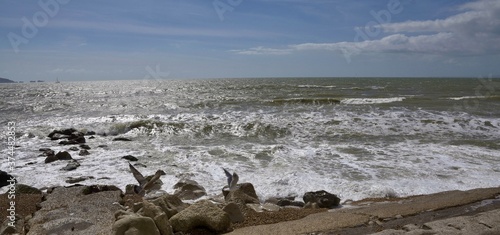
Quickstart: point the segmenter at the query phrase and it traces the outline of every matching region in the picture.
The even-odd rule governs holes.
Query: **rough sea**
[[[258,79],[157,80],[0,84],[0,121],[2,150],[1,169],[15,175],[19,182],[40,188],[69,185],[65,181],[68,177],[93,176],[80,184],[112,184],[124,189],[127,184],[136,183],[123,156],[134,155],[144,166],[137,168],[145,174],[153,174],[158,168],[168,173],[162,177],[164,191],[173,192],[172,186],[182,178],[194,179],[206,188],[209,195],[219,194],[226,181],[222,167],[239,174],[241,182],[252,182],[261,199],[273,196],[303,195],[307,191],[325,190],[340,196],[342,200],[356,200],[368,197],[405,196],[455,190],[500,186],[500,79],[476,78],[264,78]],[[85,131],[96,131],[95,139],[86,137],[90,155],[78,157],[78,152],[68,151],[82,165],[74,171],[60,171],[67,163],[62,161],[45,164],[39,148],[51,148],[56,151],[67,151],[70,146],[62,146],[46,137],[51,131],[71,127]],[[14,151],[15,169],[9,171],[7,137],[9,122],[15,122],[16,147]],[[111,141],[117,137],[131,138],[130,142]]]

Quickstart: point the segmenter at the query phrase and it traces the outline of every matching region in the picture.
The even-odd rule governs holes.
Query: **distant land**
[[[17,82],[4,78],[0,78],[0,83],[15,83]]]

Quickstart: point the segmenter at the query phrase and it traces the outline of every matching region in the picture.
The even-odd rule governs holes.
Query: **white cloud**
[[[476,1],[462,5],[458,8],[461,12],[447,18],[443,19],[420,21],[410,21],[404,22],[383,24],[375,27],[381,28],[386,35],[382,38],[362,41],[323,43],[307,43],[290,45],[285,48],[281,49],[258,47],[245,50],[235,50],[239,54],[253,55],[270,54],[289,54],[295,51],[315,50],[334,51],[350,56],[364,52],[400,52],[453,55],[471,55],[494,54],[500,53],[500,1],[496,0],[478,0]]]
[[[230,51],[237,53],[235,54],[250,55],[280,55],[289,54],[294,50],[290,48],[284,49],[278,49],[259,47],[254,47],[256,48],[251,48],[247,50],[232,50]]]

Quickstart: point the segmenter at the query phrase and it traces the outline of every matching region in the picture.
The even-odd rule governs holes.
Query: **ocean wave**
[[[350,98],[341,100],[340,103],[345,104],[352,104],[356,105],[369,104],[380,104],[387,103],[400,102],[404,100],[406,98],[404,97],[394,97],[390,98]]]
[[[341,100],[336,98],[289,98],[285,99],[275,99],[268,101],[271,103],[280,105],[287,104],[302,104],[315,105],[336,104],[341,103]]]
[[[338,86],[328,85],[299,85],[296,87],[303,88],[335,88]]]
[[[493,99],[495,100],[500,99],[500,96],[464,96],[460,97],[451,97],[446,99],[453,100],[458,100],[475,99]]]

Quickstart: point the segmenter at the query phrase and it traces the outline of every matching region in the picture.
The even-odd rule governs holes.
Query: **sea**
[[[164,171],[162,190],[173,194],[173,185],[182,179],[193,179],[205,188],[209,196],[217,195],[228,182],[222,168],[238,173],[240,182],[252,182],[261,200],[277,196],[302,196],[305,192],[324,190],[336,194],[344,201],[375,197],[400,197],[448,191],[500,186],[500,79],[484,78],[264,78],[238,79],[163,80],[159,79],[46,83],[0,84],[0,126],[2,130],[1,169],[15,176],[18,182],[40,188],[71,185],[65,182],[69,177],[92,177],[79,183],[86,185],[98,184],[115,185],[124,190],[126,185],[136,183],[123,156],[130,155],[137,157],[137,168],[146,176],[160,169]],[[60,145],[46,137],[52,130],[75,128],[84,132],[93,131],[95,138],[86,137],[90,155],[80,156],[68,146]],[[65,160],[45,164],[39,148],[50,148],[56,151],[68,151],[81,165],[74,171],[63,171]],[[6,142],[11,124],[15,130],[16,141],[12,159],[6,159],[11,150]],[[117,137],[125,137],[133,141],[112,141]]]

